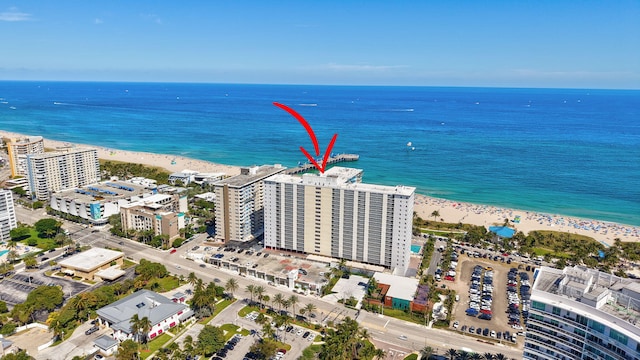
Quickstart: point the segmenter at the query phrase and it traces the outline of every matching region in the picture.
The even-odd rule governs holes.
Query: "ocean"
[[[339,135],[332,152],[360,154],[359,162],[342,164],[364,169],[364,182],[415,186],[418,193],[453,200],[640,225],[640,91],[620,90],[340,86],[84,82],[18,82],[0,81],[0,129],[64,141],[97,145],[109,148],[179,155],[226,164],[245,166],[278,163],[290,167],[306,160],[299,146],[313,152],[313,145],[305,129],[296,119],[271,103],[278,102],[290,106],[304,116],[315,132],[322,154],[334,133]]]

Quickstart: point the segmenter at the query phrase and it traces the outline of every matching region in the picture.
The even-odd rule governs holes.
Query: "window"
[[[602,324],[596,321],[591,320],[589,324],[589,328],[601,333],[604,333],[605,326]]]
[[[628,338],[627,336],[612,329],[610,329],[609,336],[610,338],[619,342],[627,346]]]
[[[581,324],[586,326],[588,322],[588,318],[580,315],[576,315],[576,321]]]
[[[534,300],[533,302],[532,300],[532,307],[535,309],[545,311],[545,307],[546,305],[544,303],[540,302]]]
[[[561,309],[554,306],[552,309],[552,313],[555,315],[560,315],[561,313]]]

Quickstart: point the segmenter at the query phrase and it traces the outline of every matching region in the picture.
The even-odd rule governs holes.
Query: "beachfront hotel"
[[[58,191],[70,189],[95,183],[100,180],[100,168],[97,151],[96,149],[84,148],[69,148],[67,149],[39,154],[29,154],[26,156],[27,160],[27,173],[31,197],[42,201],[46,201],[50,200],[51,194]]]
[[[31,154],[40,154],[45,152],[43,136],[32,136],[31,137],[13,138],[5,138],[3,139],[7,147],[8,156],[11,170],[11,177],[26,176],[27,174],[26,155]]]
[[[275,175],[265,180],[265,247],[349,260],[367,264],[380,265],[394,270],[394,274],[404,276],[409,265],[415,188],[403,186],[385,186],[361,183],[362,170],[342,167],[333,167],[321,175],[305,174],[300,177],[282,174]]]
[[[223,180],[214,184],[215,202],[216,232],[215,239],[226,242],[231,241],[239,241],[243,242],[250,241],[263,235],[264,229],[264,216],[263,212],[264,202],[264,180],[270,176],[277,174],[285,170],[285,168],[277,164],[246,168],[242,168],[240,174]]]
[[[534,273],[534,284],[531,298],[532,304],[526,330],[524,349],[524,359],[577,359],[594,360],[598,359],[617,360],[636,360],[640,358],[640,294],[640,281],[623,278],[596,270],[578,266],[558,269],[543,266]]]
[[[17,223],[14,204],[12,194],[12,192],[8,190],[0,190],[0,243],[10,240],[10,230],[11,230],[17,227]]]

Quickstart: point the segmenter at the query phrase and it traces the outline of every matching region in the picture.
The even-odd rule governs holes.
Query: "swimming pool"
[[[420,245],[412,244],[411,247],[411,252],[417,254],[419,254],[421,250],[421,246]]]
[[[9,252],[9,250],[5,250],[7,249],[3,250],[0,250],[0,256],[1,256]]]

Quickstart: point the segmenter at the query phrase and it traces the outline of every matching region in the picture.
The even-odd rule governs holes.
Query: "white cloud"
[[[105,22],[102,19],[98,18],[97,17],[94,21],[94,24],[99,25],[99,24],[103,24]]]
[[[16,8],[15,7],[11,7],[6,11],[0,13],[0,21],[14,22],[23,21],[28,21],[32,19],[32,15],[28,13],[25,13],[20,11]]]
[[[344,64],[329,63],[325,67],[331,70],[342,71],[349,71],[372,72],[377,72],[405,68],[408,66],[404,65],[380,65],[358,64]]]

